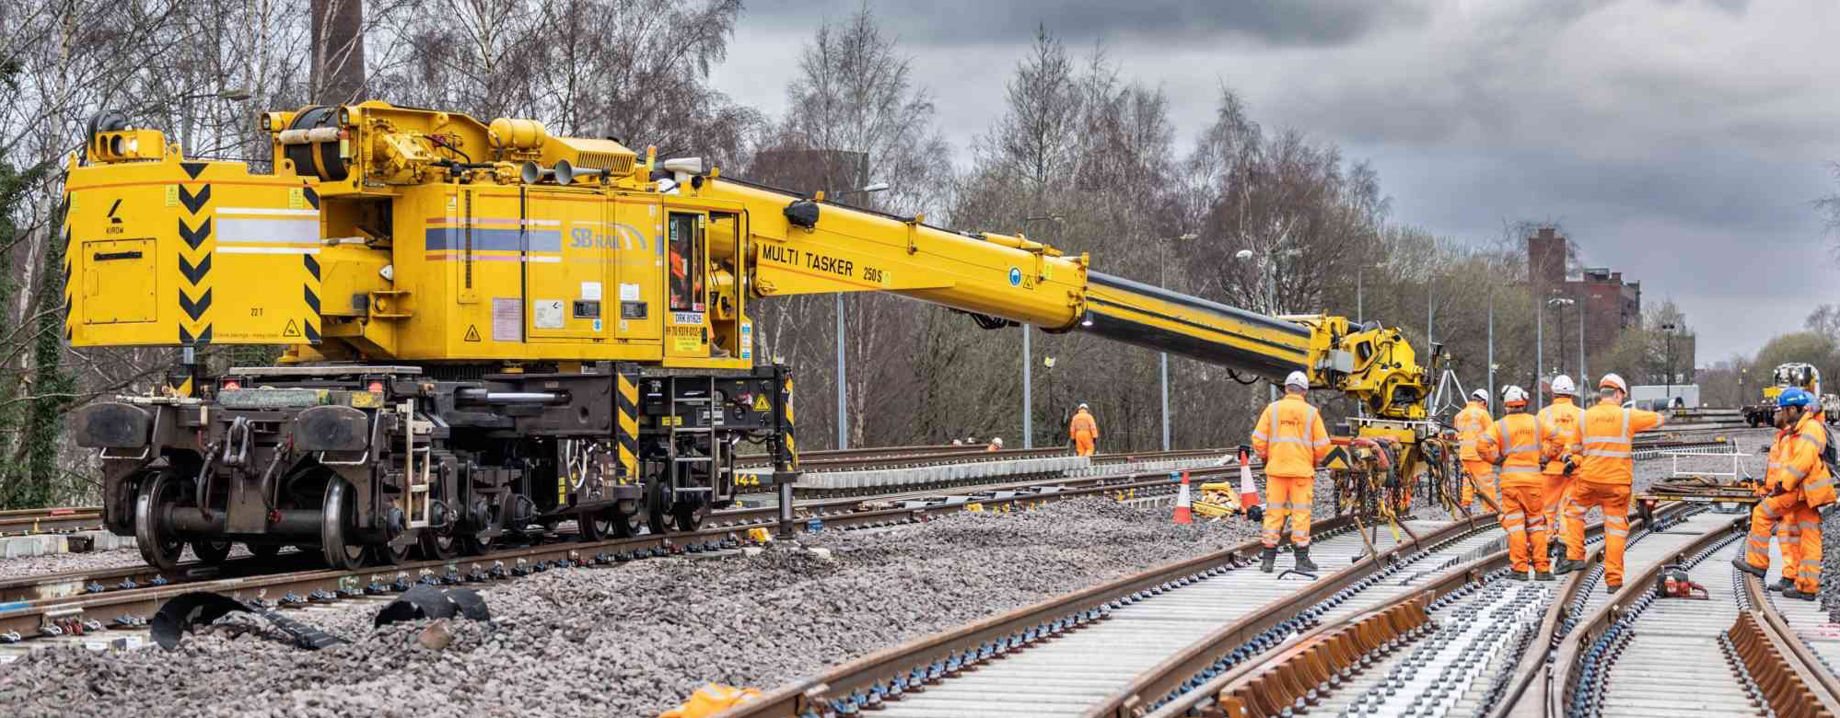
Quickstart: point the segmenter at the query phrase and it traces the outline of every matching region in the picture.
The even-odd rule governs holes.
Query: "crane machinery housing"
[[[781,482],[797,477],[792,373],[756,356],[750,309],[758,299],[816,293],[888,292],[968,312],[987,328],[1027,323],[1051,332],[1080,331],[1224,365],[1247,382],[1305,369],[1317,387],[1347,392],[1364,406],[1357,432],[1423,438],[1435,430],[1425,415],[1426,372],[1397,330],[1331,316],[1269,317],[1090,270],[1088,261],[1019,235],[970,234],[733,179],[695,159],[662,159],[611,140],[553,136],[538,121],[474,117],[372,102],[261,114],[273,151],[273,171],[256,172],[243,162],[189,158],[162,133],[108,112],[92,121],[84,152],[69,159],[65,211],[67,338],[74,347],[179,347],[189,369],[167,391],[95,402],[74,415],[75,439],[102,459],[106,526],[135,538],[148,563],[171,568],[188,542],[201,559],[220,562],[236,541],[265,556],[288,544],[319,552],[335,567],[402,560],[416,546],[430,559],[482,552],[495,542],[576,518],[586,538],[688,529],[736,496],[735,448],[742,441],[764,444]],[[281,345],[279,364],[202,374],[189,358],[203,345]]]

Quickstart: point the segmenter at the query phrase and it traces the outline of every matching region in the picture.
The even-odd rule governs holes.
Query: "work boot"
[[[1758,568],[1750,565],[1744,557],[1740,556],[1732,559],[1732,564],[1735,568],[1767,581],[1768,577],[1768,572],[1766,568]]]
[[[1575,571],[1582,570],[1585,566],[1584,561],[1565,558],[1554,565],[1552,572],[1556,575],[1563,575]]]
[[[1552,571],[1537,571],[1535,575],[1535,581],[1544,582],[1551,582],[1555,580]]]
[[[1622,584],[1606,584],[1606,593],[1609,595],[1614,595],[1622,588]]]
[[[1511,570],[1507,577],[1511,580],[1522,582],[1527,582],[1529,579],[1527,572],[1522,570]]]
[[[1295,559],[1294,570],[1306,573],[1316,573],[1321,569],[1309,558],[1309,548],[1306,546],[1298,546],[1293,548]]]
[[[1277,549],[1274,547],[1266,547],[1261,554],[1261,565],[1260,570],[1265,573],[1271,573],[1274,571],[1277,554]]]
[[[1793,587],[1794,583],[1792,580],[1784,579],[1781,579],[1769,585],[1766,590],[1777,592],[1782,592]]]
[[[1792,584],[1782,589],[1782,596],[1787,599],[1792,599],[1808,601],[1813,601],[1817,600],[1817,596],[1813,593],[1804,593],[1800,591]]]

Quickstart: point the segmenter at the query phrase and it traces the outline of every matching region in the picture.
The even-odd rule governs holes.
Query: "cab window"
[[[669,254],[668,262],[669,268],[670,308],[674,311],[697,312],[704,311],[704,285],[701,238],[699,223],[700,215],[687,213],[670,213],[667,226]]]

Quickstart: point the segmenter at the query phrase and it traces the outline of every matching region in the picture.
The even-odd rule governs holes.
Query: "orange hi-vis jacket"
[[[1316,467],[1327,455],[1331,447],[1330,437],[1317,409],[1309,404],[1299,395],[1292,394],[1268,405],[1260,417],[1252,435],[1252,447],[1264,459],[1266,474],[1271,477],[1298,478],[1314,476]]]
[[[1580,480],[1600,484],[1630,486],[1633,476],[1633,438],[1636,433],[1660,427],[1665,423],[1665,417],[1657,412],[1623,408],[1607,398],[1584,412],[1581,427],[1581,458],[1576,475]]]
[[[1465,409],[1458,413],[1454,421],[1458,433],[1460,445],[1459,459],[1465,461],[1480,461],[1484,460],[1478,451],[1478,439],[1494,423],[1486,406],[1480,402],[1472,400]]]
[[[1547,438],[1553,433],[1553,429],[1532,415],[1523,412],[1507,414],[1489,428],[1480,438],[1479,453],[1488,461],[1500,463],[1500,483],[1502,487],[1544,487],[1545,479],[1541,472],[1541,462]]]
[[[1084,433],[1087,440],[1097,440],[1100,434],[1095,421],[1089,411],[1079,409],[1071,419],[1069,427],[1069,439],[1079,440]]]
[[[1766,476],[1766,487],[1779,489],[1786,492],[1803,491],[1810,505],[1819,506],[1832,502],[1835,478],[1830,474],[1820,456],[1826,445],[1826,433],[1822,427],[1823,419],[1818,412],[1808,412],[1791,428],[1779,433],[1778,450],[1772,450]]]
[[[1547,475],[1563,475],[1563,462],[1558,459],[1567,454],[1576,454],[1580,452],[1580,430],[1584,412],[1567,397],[1554,397],[1554,403],[1539,411],[1538,419],[1542,424],[1551,428],[1545,443],[1545,457],[1550,460],[1543,472]]]

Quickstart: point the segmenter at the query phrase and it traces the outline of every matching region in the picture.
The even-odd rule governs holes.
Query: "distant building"
[[[1526,238],[1530,283],[1534,296],[1572,299],[1576,304],[1547,314],[1547,342],[1556,342],[1563,331],[1571,360],[1563,363],[1568,367],[1575,364],[1577,335],[1578,309],[1583,308],[1586,351],[1593,358],[1605,355],[1613,349],[1625,331],[1642,325],[1642,294],[1640,281],[1624,281],[1622,272],[1605,267],[1580,267],[1575,275],[1568,270],[1571,256],[1568,239],[1551,227],[1542,227]],[[1696,342],[1691,333],[1674,337],[1672,348],[1676,374],[1690,377],[1695,358]],[[1655,378],[1660,383],[1667,372],[1662,369]]]

